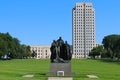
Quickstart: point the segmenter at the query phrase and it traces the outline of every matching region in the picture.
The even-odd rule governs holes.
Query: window
[[[40,53],[37,54],[40,55]]]
[[[44,51],[47,52],[47,51],[48,50]]]

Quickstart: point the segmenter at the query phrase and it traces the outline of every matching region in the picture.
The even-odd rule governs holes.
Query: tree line
[[[114,35],[109,35],[104,37],[102,43],[103,45],[98,46],[93,48],[90,53],[89,56],[90,56],[94,58],[98,57],[96,56],[101,56],[101,58],[107,58],[116,59],[116,57],[119,61],[120,57],[120,35],[112,34]]]
[[[9,59],[14,59],[19,58],[19,59],[31,57],[32,55],[31,51],[30,50],[30,46],[24,44],[20,44],[20,41],[16,38],[12,37],[8,32],[6,33],[0,33],[0,59],[6,56],[7,57],[11,58]]]

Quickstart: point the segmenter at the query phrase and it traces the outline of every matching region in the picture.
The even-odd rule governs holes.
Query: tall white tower
[[[95,38],[95,11],[93,7],[92,8],[92,3],[76,3],[76,6],[73,8],[72,13],[72,36],[73,52],[73,58],[86,58],[89,54],[89,53],[93,47],[95,47],[96,42],[94,41],[96,41]]]

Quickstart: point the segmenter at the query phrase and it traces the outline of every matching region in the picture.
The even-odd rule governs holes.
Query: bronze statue
[[[59,39],[57,41],[53,40],[53,42],[52,42],[50,50],[51,50],[51,58],[50,58],[52,63],[65,63],[70,62],[71,58],[72,58],[72,54],[70,48],[70,46],[67,42],[66,40],[65,44],[61,37],[59,37]]]

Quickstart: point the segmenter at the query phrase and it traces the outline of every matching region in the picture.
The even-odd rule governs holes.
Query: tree
[[[93,57],[95,60],[96,56],[98,57],[99,56],[102,56],[100,55],[104,53],[104,49],[103,46],[96,46],[98,47],[94,47],[89,54],[89,56]]]
[[[36,51],[33,50],[31,55],[33,59],[35,57],[36,57],[37,54]]]
[[[116,55],[119,61],[120,57],[120,38],[119,38],[115,46],[116,46],[116,50],[117,54]]]
[[[102,40],[103,45],[107,51],[110,55],[111,58],[119,57],[120,51],[120,35],[109,35],[105,37],[104,36],[103,42]]]
[[[27,57],[31,55],[30,48],[30,46],[20,44],[20,41],[16,38],[12,37],[9,33],[0,33],[0,58],[5,55],[9,56],[11,58],[20,58]]]
[[[6,44],[3,40],[0,39],[0,57],[6,54],[7,53],[7,49]]]
[[[21,60],[23,58],[27,58],[31,56],[30,46],[29,46],[22,44],[20,47],[20,55],[19,53]]]
[[[24,49],[23,57],[27,58],[31,56],[30,46],[23,45],[25,46],[23,47]]]

